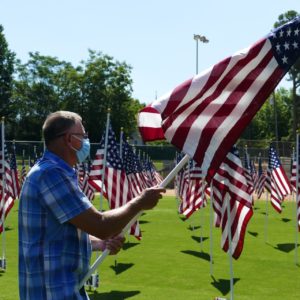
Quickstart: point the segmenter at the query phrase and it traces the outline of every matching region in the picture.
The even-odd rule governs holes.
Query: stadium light
[[[196,42],[196,74],[198,74],[198,43],[199,41],[204,43],[208,43],[209,41],[205,36],[197,34],[194,34],[194,39]]]

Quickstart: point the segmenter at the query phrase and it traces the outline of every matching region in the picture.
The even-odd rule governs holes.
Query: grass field
[[[187,221],[183,221],[176,212],[176,203],[174,197],[169,196],[164,198],[155,210],[148,212],[141,217],[141,227],[144,235],[141,243],[130,236],[123,249],[116,257],[111,256],[104,261],[99,270],[100,274],[100,287],[95,291],[89,291],[90,299],[167,299],[204,300],[213,299],[218,296],[224,298],[230,299],[229,272],[228,256],[220,248],[220,229],[213,228],[213,276],[210,276],[209,247],[209,206],[201,212],[197,212]],[[300,298],[300,267],[295,265],[295,202],[284,202],[283,214],[279,215],[269,205],[268,232],[268,242],[264,241],[265,219],[265,202],[256,202],[253,216],[248,225],[243,252],[239,260],[233,262],[234,282],[234,299],[241,300],[251,299],[260,300],[295,300]],[[0,271],[0,300],[18,300],[17,251],[17,202],[6,220],[6,246],[7,268],[6,272]],[[199,243],[201,231],[203,239],[202,248]],[[190,230],[190,225],[195,226],[194,230]],[[118,264],[115,267],[115,257]],[[203,224],[202,230],[198,227]]]

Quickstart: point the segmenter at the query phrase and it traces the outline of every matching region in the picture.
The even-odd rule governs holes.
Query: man
[[[76,286],[88,271],[91,252],[91,241],[89,235],[93,236],[92,243],[94,249],[103,249],[107,247],[113,253],[117,253],[125,240],[118,235],[130,220],[140,211],[151,209],[155,206],[165,190],[157,187],[145,190],[141,195],[133,199],[122,207],[106,212],[98,212],[78,187],[77,177],[73,167],[77,162],[81,162],[89,155],[90,145],[79,115],[65,111],[59,111],[49,115],[43,126],[43,135],[47,149],[42,158],[30,171],[24,183],[20,197],[19,214],[19,278],[20,300],[89,299],[84,289],[78,290]]]

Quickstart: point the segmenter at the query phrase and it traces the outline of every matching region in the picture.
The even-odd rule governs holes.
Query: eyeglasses
[[[73,132],[69,133],[70,135],[81,136],[85,139],[89,138],[88,137],[88,134],[86,133],[71,133]],[[65,135],[69,132],[63,132],[65,133],[61,133],[55,136],[57,138]]]
[[[88,134],[86,133],[70,133],[71,135],[80,136],[81,136],[85,139],[89,138],[88,137]]]

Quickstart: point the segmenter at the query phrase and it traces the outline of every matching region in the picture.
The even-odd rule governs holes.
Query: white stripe
[[[240,118],[251,104],[253,99],[257,93],[261,90],[261,82],[265,82],[267,78],[271,76],[278,65],[275,59],[273,58],[268,65],[252,84],[252,85],[240,100],[238,104],[230,114],[224,121],[221,126],[218,127],[214,135],[208,148],[207,147],[205,158],[208,157],[203,162],[202,170],[203,168],[207,169],[210,165],[213,158],[212,155],[208,156],[207,153],[215,154],[215,149],[219,149],[218,148],[223,140],[232,129]]]
[[[285,179],[280,169],[281,168],[276,168],[272,173],[274,180],[274,185],[275,183],[277,190],[278,188],[278,193],[280,193],[283,198],[287,193],[287,189],[286,191],[285,186],[281,185],[284,184],[285,180]]]
[[[138,127],[146,127],[157,128],[161,128],[161,121],[162,123],[161,115],[158,113],[140,112],[138,116]]]
[[[205,70],[200,73],[194,77],[193,78],[190,87],[185,96],[179,104],[176,109],[177,110],[199,94],[199,93],[203,88],[207,82],[207,81],[210,77],[213,67],[210,68]]]

